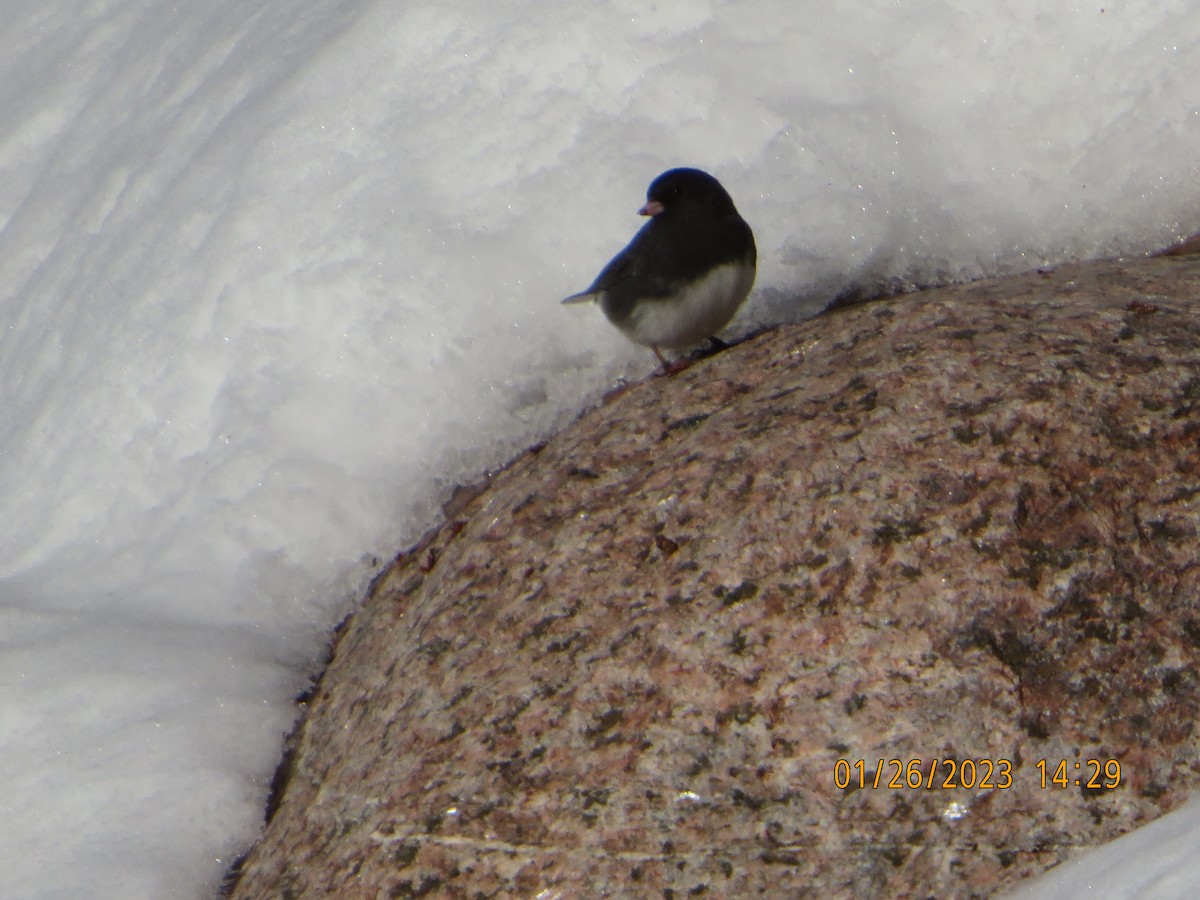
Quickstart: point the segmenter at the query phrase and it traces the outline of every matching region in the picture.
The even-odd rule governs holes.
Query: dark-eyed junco
[[[563,304],[597,300],[608,319],[632,341],[651,347],[667,372],[673,371],[660,350],[683,350],[713,336],[731,320],[751,290],[756,270],[756,248],[751,228],[739,215],[730,196],[714,177],[695,168],[676,168],[663,173],[650,184],[646,203],[638,212],[650,218],[630,242],[603,270],[588,289],[563,300]]]

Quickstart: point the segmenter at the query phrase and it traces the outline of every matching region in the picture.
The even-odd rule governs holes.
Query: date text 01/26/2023
[[[1013,786],[1015,769],[1011,759],[956,759],[878,759],[874,761],[839,759],[834,764],[834,786],[840,790],[873,788],[898,789],[1006,789]],[[1121,765],[1117,759],[1052,760],[1040,759],[1034,765],[1041,789],[1077,787],[1091,791],[1113,790],[1121,784]]]

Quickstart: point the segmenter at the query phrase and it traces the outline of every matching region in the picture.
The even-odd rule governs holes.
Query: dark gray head
[[[677,168],[666,171],[653,180],[647,191],[647,203],[639,210],[640,214],[650,216],[670,215],[675,212],[704,208],[723,213],[735,211],[732,199],[719,182],[706,172],[692,168]]]

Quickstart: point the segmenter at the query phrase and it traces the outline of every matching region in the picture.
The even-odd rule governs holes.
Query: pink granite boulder
[[[1060,860],[1072,849],[1104,842],[1172,807],[1200,782],[1200,749],[1193,732],[1200,710],[1200,259],[1181,257],[1080,265],[867,303],[762,335],[672,377],[640,382],[513,463],[430,538],[389,567],[345,627],[294,739],[278,807],[233,888],[234,897],[986,896]]]

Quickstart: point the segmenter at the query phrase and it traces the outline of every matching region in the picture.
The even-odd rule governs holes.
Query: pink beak
[[[650,200],[638,210],[638,214],[644,216],[654,216],[663,212],[664,208],[661,202],[654,200]]]

